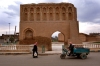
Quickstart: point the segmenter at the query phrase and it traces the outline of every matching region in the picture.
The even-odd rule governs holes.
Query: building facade
[[[74,6],[73,4],[69,3],[42,3],[36,4],[32,3],[34,4],[21,4],[20,7],[20,29],[19,40],[21,41],[27,39],[31,39],[35,36],[41,36],[51,38],[52,34],[56,31],[57,31],[61,32],[64,36],[64,40],[66,46],[70,41],[74,43],[74,44],[78,44],[82,43],[79,37],[79,25],[77,19],[77,10]]]

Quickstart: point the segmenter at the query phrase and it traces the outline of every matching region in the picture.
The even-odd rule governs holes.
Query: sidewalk
[[[54,42],[52,45],[52,51],[45,51],[45,53],[39,52],[40,56],[42,54],[49,55],[52,54],[50,55],[57,54],[61,54],[62,52],[62,47],[63,43],[59,42],[59,43]]]

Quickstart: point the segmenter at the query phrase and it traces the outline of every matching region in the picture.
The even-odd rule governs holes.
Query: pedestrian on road
[[[33,58],[37,58],[38,57],[38,53],[37,42],[35,42],[35,43],[32,50],[33,52]]]

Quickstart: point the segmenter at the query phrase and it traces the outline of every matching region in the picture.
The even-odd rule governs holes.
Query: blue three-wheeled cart
[[[63,49],[63,51],[61,55],[60,56],[61,59],[65,59],[66,55],[68,56],[74,56],[78,58],[85,59],[86,59],[88,54],[90,53],[90,49],[88,48],[78,47],[73,49],[73,53],[70,55],[69,55],[70,51],[69,53],[68,49]]]

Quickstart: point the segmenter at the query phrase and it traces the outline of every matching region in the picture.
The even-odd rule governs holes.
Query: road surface
[[[67,57],[64,59],[60,59],[60,54],[54,55],[39,55],[39,57],[37,58],[32,58],[32,55],[31,54],[19,55],[0,55],[0,66],[100,66],[100,52],[91,52],[88,56],[88,58],[84,60],[75,58],[73,57]]]

